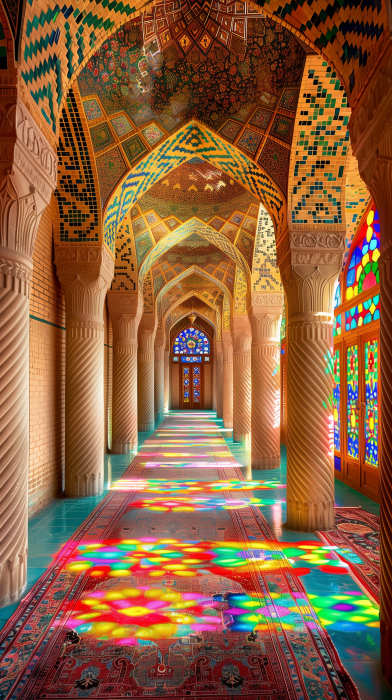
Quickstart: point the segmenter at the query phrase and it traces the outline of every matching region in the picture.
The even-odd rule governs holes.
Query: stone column
[[[153,315],[143,314],[139,327],[138,342],[138,428],[140,432],[145,432],[154,430],[155,426],[154,384],[154,344],[157,325],[157,318]]]
[[[109,311],[113,326],[113,427],[112,454],[125,454],[137,450],[138,442],[137,399],[137,339],[138,329],[143,309],[143,299],[137,292],[127,291],[109,291],[107,297]]]
[[[212,358],[211,356],[212,364],[212,410],[217,412],[217,395],[216,372],[216,337],[214,333],[212,345]]]
[[[250,444],[251,434],[251,349],[252,337],[250,321],[247,315],[234,314],[233,319],[233,339],[234,343],[233,352],[233,441],[246,444]]]
[[[216,405],[217,417],[221,419],[223,418],[223,348],[222,341],[217,341],[216,344]]]
[[[26,585],[27,561],[28,478],[29,458],[29,309],[30,288],[33,271],[33,255],[36,233],[42,213],[48,204],[56,184],[57,170],[57,158],[22,102],[11,96],[0,100],[1,144],[0,173],[0,534],[0,607],[13,603],[20,597]]]
[[[334,284],[341,269],[345,243],[344,225],[340,231],[313,232],[293,231],[289,234],[287,253],[279,262],[286,298],[288,352],[287,359],[287,405],[288,427],[287,450],[287,526],[292,529],[309,532],[331,529],[334,525],[333,423],[331,402],[332,390],[332,376],[330,370],[330,362],[333,351],[333,298]]]
[[[379,413],[380,417],[379,462],[380,478],[380,612],[381,656],[382,672],[392,686],[392,124],[391,120],[392,102],[392,54],[389,53],[366,89],[360,102],[353,112],[349,126],[354,155],[358,160],[359,172],[369,188],[379,213],[380,221],[380,257],[379,261],[381,314],[380,327],[380,376],[381,384]]]
[[[225,329],[222,333],[223,357],[223,424],[225,428],[233,428],[233,348],[231,332]]]
[[[170,351],[171,350],[167,349],[167,343],[164,354],[164,412],[168,412],[170,403]]]
[[[103,491],[104,475],[104,446],[103,442],[104,418],[103,384],[104,364],[104,330],[103,309],[107,291],[113,277],[114,261],[106,248],[102,246],[88,247],[83,245],[71,247],[55,246],[55,261],[57,272],[65,297],[66,321],[66,377],[65,400],[65,491],[67,496],[77,497],[96,495]]]
[[[164,366],[165,344],[165,332],[160,330],[156,335],[154,347],[154,397],[155,417],[155,421],[160,422],[163,420],[164,406]]]
[[[252,468],[263,469],[278,467],[280,463],[280,379],[279,364],[280,342],[279,334],[280,330],[280,322],[283,306],[283,294],[260,293],[252,295],[252,305],[250,319],[252,330],[251,369],[252,391],[251,418],[251,462]]]

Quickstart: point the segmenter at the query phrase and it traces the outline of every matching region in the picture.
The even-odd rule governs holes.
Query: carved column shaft
[[[41,215],[48,204],[56,182],[57,158],[22,103],[11,97],[0,99],[1,160],[0,165],[0,533],[0,607],[16,601],[25,589],[27,572],[28,477],[29,460],[29,302],[33,265],[32,259],[36,234]]]
[[[223,350],[222,341],[217,341],[216,344],[216,405],[217,417],[221,419],[223,418]]]
[[[212,410],[217,412],[217,395],[216,372],[216,339],[214,334],[214,337],[212,347],[212,403]]]
[[[233,428],[233,348],[231,332],[226,330],[222,332],[223,358],[223,424],[225,428]]]
[[[169,408],[170,396],[170,351],[165,348],[164,357],[164,412],[168,412]]]
[[[344,231],[337,233],[305,234],[291,233],[290,252],[281,268],[282,278],[287,300],[287,330],[288,344],[287,367],[287,404],[288,426],[287,451],[287,526],[295,530],[311,532],[331,529],[334,524],[334,479],[332,434],[333,430],[332,403],[332,376],[330,368],[333,349],[332,331],[333,327],[333,294],[335,282],[341,268],[344,248]]]
[[[251,345],[252,341],[251,328],[248,316],[242,315],[234,315],[233,320],[233,441],[246,444],[250,444],[251,436]]]
[[[55,259],[57,271],[65,296],[66,320],[66,379],[65,402],[65,490],[67,496],[78,497],[98,494],[103,490],[104,474],[104,446],[103,442],[104,420],[103,382],[104,366],[104,333],[103,310],[107,290],[112,280],[114,263],[107,250],[102,247],[91,248],[79,247],[56,247]]]
[[[153,431],[155,427],[154,382],[154,344],[157,325],[157,320],[156,316],[144,314],[139,327],[138,344],[138,427],[141,432]]]
[[[358,158],[359,172],[369,188],[379,213],[380,223],[380,257],[379,261],[381,314],[380,321],[380,378],[381,382],[380,401],[380,430],[379,453],[380,488],[380,620],[381,646],[381,662],[383,674],[392,687],[392,368],[392,134],[391,121],[392,99],[392,53],[389,53],[371,81],[350,120],[350,133],[353,145],[353,153]]]
[[[137,450],[138,440],[137,405],[137,352],[138,348],[137,337],[140,320],[142,315],[143,301],[139,294],[135,292],[108,291],[108,306],[113,325],[113,428],[112,453],[117,454],[125,454]]]
[[[165,338],[163,331],[159,331],[156,335],[154,349],[154,391],[155,421],[159,422],[163,420],[164,406],[164,372]]]
[[[252,346],[251,355],[252,387],[251,434],[251,463],[253,468],[262,469],[280,466],[280,382],[279,363],[280,341],[279,337],[280,321],[283,305],[282,295],[276,294],[258,294],[252,302],[252,309],[250,318],[252,329]]]

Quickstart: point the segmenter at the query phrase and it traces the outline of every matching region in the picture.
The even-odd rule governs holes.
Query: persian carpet
[[[363,590],[379,605],[379,597],[380,585],[379,581],[380,569],[379,563],[380,559],[379,543],[380,527],[380,518],[365,511],[360,507],[336,507],[335,512],[335,523],[337,529],[317,533],[327,545],[338,547],[335,551],[341,560],[349,565],[352,573]]]
[[[5,627],[0,638],[0,697],[5,700],[76,698],[103,698],[110,700],[134,697],[192,698],[196,700],[240,697],[246,700],[359,700],[357,690],[341,663],[332,641],[320,622],[299,579],[258,507],[251,503],[251,491],[243,491],[243,476],[213,420],[176,415],[165,419],[127,469],[119,485],[115,485],[59,553]],[[266,481],[263,488],[272,492],[276,484]],[[202,491],[203,478],[208,488]]]

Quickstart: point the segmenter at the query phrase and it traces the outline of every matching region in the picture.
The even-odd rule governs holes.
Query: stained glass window
[[[359,454],[359,418],[357,404],[359,396],[358,391],[358,345],[352,345],[347,350],[347,449],[348,455],[357,458]]]
[[[183,392],[184,402],[189,402],[190,400],[190,367],[185,366],[184,368],[183,366]]]
[[[174,354],[189,355],[195,355],[210,354],[210,343],[206,335],[200,330],[193,327],[189,327],[181,332],[175,339],[173,350]]]
[[[350,300],[359,294],[369,289],[379,282],[379,276],[378,261],[380,254],[380,226],[378,213],[373,206],[368,215],[366,221],[361,230],[355,247],[352,253],[350,260],[346,278],[346,300]]]
[[[333,338],[334,337],[341,335],[342,330],[341,325],[341,313],[334,318],[333,334]]]
[[[286,308],[285,303],[283,307],[283,312],[281,325],[280,332],[280,339],[282,340],[285,338],[286,334]]]
[[[365,343],[365,376],[366,398],[365,425],[365,458],[366,462],[378,468],[378,340],[373,340]]]
[[[340,351],[336,350],[334,354],[333,363],[333,407],[334,429],[334,444],[335,450],[340,451],[341,447],[340,443],[341,423],[340,387]]]
[[[194,365],[193,370],[193,402],[200,402],[200,367]]]
[[[341,303],[341,283],[339,282],[336,287],[334,297],[334,308],[337,308]]]
[[[347,331],[355,329],[376,320],[380,320],[380,295],[375,295],[374,297],[360,304],[353,307],[348,311],[345,312],[345,330]]]
[[[201,363],[202,361],[202,357],[198,356],[184,356],[186,357],[181,357],[181,362],[184,363]]]

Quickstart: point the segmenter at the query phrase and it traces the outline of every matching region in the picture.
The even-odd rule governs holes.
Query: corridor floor
[[[300,618],[294,619],[291,605],[288,609],[287,592],[278,589],[279,566],[288,566],[282,551],[290,552],[286,543],[307,543],[316,537],[284,530],[286,500],[284,450],[280,469],[249,472],[250,453],[240,445],[232,443],[231,435],[212,412],[170,412],[154,434],[141,436],[142,442],[132,468],[123,476],[129,464],[129,456],[106,456],[106,490],[102,497],[88,499],[58,499],[29,521],[28,592],[42,576],[68,540],[75,546],[74,532],[86,519],[100,540],[88,538],[78,549],[78,556],[67,554],[68,575],[99,582],[89,596],[100,598],[112,616],[91,606],[87,613],[80,600],[72,609],[68,602],[66,627],[69,644],[64,643],[55,665],[76,663],[71,646],[98,640],[98,649],[112,636],[111,620],[116,619],[118,651],[114,664],[122,673],[119,655],[124,644],[141,648],[145,656],[152,643],[156,647],[157,664],[148,670],[144,695],[166,696],[179,670],[169,659],[176,658],[173,638],[180,640],[177,645],[199,645],[204,635],[204,648],[211,650],[211,631],[219,618],[222,646],[233,652],[233,639],[243,638],[253,652],[269,626],[279,627],[289,636],[293,628],[300,634]],[[296,556],[291,559],[300,597],[301,583],[333,642],[346,669],[364,700],[392,698],[392,692],[384,682],[379,669],[379,631],[377,626],[377,612],[348,573],[325,573],[316,565]],[[60,692],[58,670],[47,687],[39,692],[33,683],[29,694],[21,681],[14,686],[12,697],[119,697],[108,689],[105,696],[98,662],[82,669],[72,691]],[[131,579],[139,582],[137,605],[126,607],[133,625],[123,626],[128,631],[119,632],[118,618],[113,617],[112,605],[107,599],[115,584]],[[106,494],[106,511],[126,494],[126,507],[120,518],[114,519],[117,528],[102,549],[103,526],[89,516]],[[218,674],[230,696],[245,694],[245,685],[249,689],[240,663],[236,666],[223,661]],[[249,589],[249,569],[266,567],[264,597],[271,596],[270,604],[256,607],[254,594],[246,597],[240,591]],[[173,626],[169,645],[167,632],[158,633],[159,611],[166,611],[158,587],[178,600],[175,608],[178,618]],[[359,505],[377,515],[378,505],[344,485],[336,484],[336,505]],[[310,698],[331,697],[320,693],[316,670],[317,659],[302,679]],[[198,679],[215,695],[217,675],[207,669],[206,659],[197,666]],[[56,626],[61,624],[44,618],[41,601],[40,629],[49,626],[45,633],[49,648]],[[6,668],[11,679],[12,663],[5,653],[0,666],[0,692],[5,699],[8,694],[1,686]],[[0,611],[0,623],[10,634],[6,623],[17,607],[15,604]],[[33,661],[24,675],[30,679],[39,670],[39,655],[32,656]],[[139,619],[148,610],[156,615],[155,623],[145,628]],[[232,524],[242,529],[245,545],[239,549]],[[272,683],[267,666],[259,673],[263,683]],[[339,616],[336,609],[336,601],[350,602]],[[214,591],[206,603],[203,595],[214,580]],[[359,602],[368,615],[351,614]],[[317,636],[317,624],[312,620],[306,624]],[[287,548],[279,551],[279,546],[273,543],[273,536]],[[153,604],[145,602],[154,590]],[[131,687],[125,695],[139,695]],[[184,695],[196,695],[194,690],[184,690]],[[259,508],[266,521],[256,518]],[[265,651],[264,659],[271,659],[271,652]],[[301,698],[301,690],[296,686],[296,697]],[[190,550],[199,543],[196,555]],[[224,582],[230,579],[229,594]],[[119,556],[118,546],[127,554]],[[256,541],[249,556],[249,546]],[[272,601],[279,600],[272,611]],[[328,637],[323,642],[328,650]],[[131,556],[130,546],[137,552]],[[153,643],[148,635],[155,634]]]

